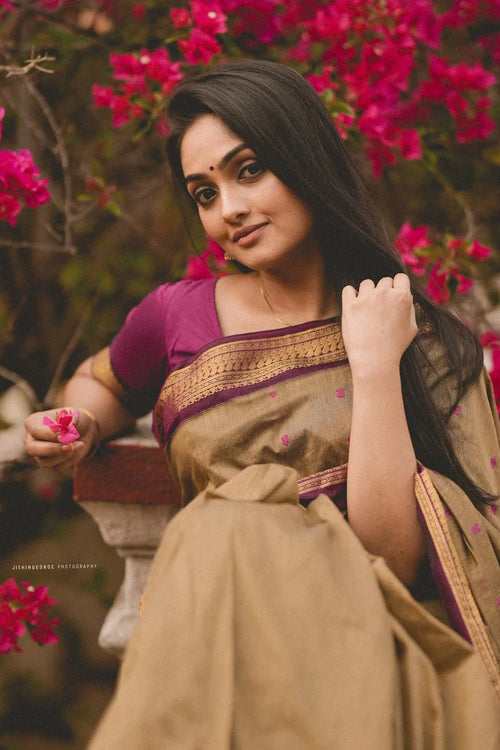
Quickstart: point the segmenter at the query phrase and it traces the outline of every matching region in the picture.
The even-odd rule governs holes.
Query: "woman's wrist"
[[[80,407],[79,412],[87,417],[93,425],[95,434],[91,444],[87,453],[85,457],[88,458],[92,457],[97,451],[100,445],[101,439],[101,432],[99,423],[97,418],[94,413],[89,410],[85,408]]]

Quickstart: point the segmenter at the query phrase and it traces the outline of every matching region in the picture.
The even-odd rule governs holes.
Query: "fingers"
[[[26,435],[25,440],[25,444],[27,452],[39,465],[45,468],[62,468],[73,465],[79,461],[81,452],[84,448],[84,443],[80,441],[76,441],[70,444],[64,445],[54,442],[34,440],[30,435]]]
[[[342,302],[343,308],[351,301],[356,299],[358,293],[354,287],[350,285],[346,285],[342,290]]]
[[[29,415],[25,421],[26,431],[24,441],[27,453],[41,466],[45,468],[65,469],[76,464],[84,454],[85,443],[80,439],[68,444],[58,442],[58,435],[51,430],[49,426],[43,424],[44,417],[54,418],[58,412],[54,410],[45,412],[40,412]]]
[[[55,413],[52,411],[45,412],[39,412],[29,415],[25,420],[25,425],[26,433],[36,440],[43,441],[57,442],[57,437],[50,429],[48,426],[43,424],[43,418],[46,416],[52,417]]]
[[[342,297],[343,301],[347,301],[361,295],[366,292],[370,292],[375,289],[392,288],[410,292],[410,281],[408,275],[404,273],[399,273],[392,277],[383,277],[376,283],[371,279],[366,279],[362,280],[357,291],[352,285],[345,286],[342,292]]]

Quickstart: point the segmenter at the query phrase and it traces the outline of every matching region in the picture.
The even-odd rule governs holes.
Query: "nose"
[[[249,210],[248,201],[243,191],[239,190],[233,186],[229,189],[221,190],[220,198],[221,202],[221,214],[224,221],[230,224],[235,223],[248,214]]]

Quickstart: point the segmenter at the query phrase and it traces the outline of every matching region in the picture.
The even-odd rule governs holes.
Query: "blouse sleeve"
[[[93,377],[103,383],[134,416],[138,417],[148,413],[155,404],[162,386],[169,372],[167,341],[168,322],[167,317],[173,284],[165,284],[152,292],[138,305],[130,311],[123,326],[113,340],[110,346],[97,353],[93,359],[92,368]]]

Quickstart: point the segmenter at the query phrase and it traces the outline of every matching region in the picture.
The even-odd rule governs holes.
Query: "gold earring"
[[[228,262],[232,260],[232,256],[225,252],[223,257],[226,262]]]

